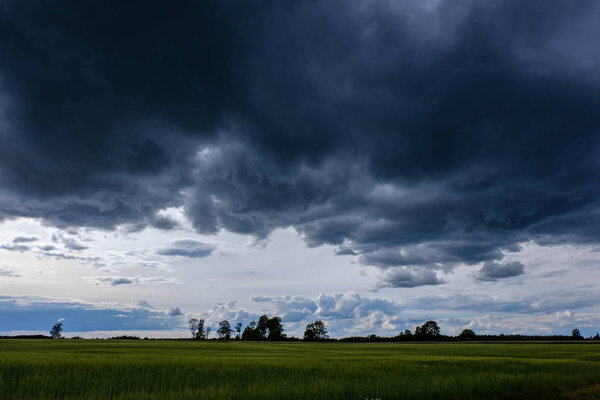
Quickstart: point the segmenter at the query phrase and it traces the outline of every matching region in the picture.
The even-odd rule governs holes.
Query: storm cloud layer
[[[276,228],[294,226],[309,246],[338,245],[340,254],[356,254],[360,263],[383,269],[379,287],[410,287],[445,283],[441,276],[460,264],[483,264],[478,280],[494,280],[522,274],[527,266],[501,260],[530,240],[540,244],[595,243],[600,239],[598,198],[600,98],[598,27],[600,4],[595,1],[389,1],[355,2],[198,1],[181,4],[6,1],[0,7],[0,219],[34,216],[53,226],[110,229],[117,227],[172,229],[177,223],[159,212],[170,207],[182,207],[198,233],[215,233],[223,229],[264,239]],[[199,257],[213,250],[184,245],[168,251]]]

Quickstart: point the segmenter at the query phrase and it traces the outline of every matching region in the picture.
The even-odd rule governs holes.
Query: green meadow
[[[251,342],[179,341],[40,340],[0,340],[0,399],[16,399],[364,399],[496,399],[519,398],[526,399],[581,398],[578,394],[600,386],[600,345],[596,343],[280,343]]]

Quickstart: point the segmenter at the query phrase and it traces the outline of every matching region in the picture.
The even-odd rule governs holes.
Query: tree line
[[[232,328],[230,323],[227,319],[219,322],[216,332],[218,339],[227,340],[260,340],[279,341],[289,339],[284,332],[281,318],[277,316],[269,318],[267,315],[261,315],[257,321],[252,321],[242,330],[243,323],[237,322]],[[205,320],[193,318],[188,321],[189,328],[191,332],[192,339],[197,340],[201,340],[210,339],[211,328],[205,325]],[[324,339],[328,337],[325,325],[322,321],[317,321],[307,325],[304,337],[307,340],[315,340]]]
[[[232,326],[228,320],[224,320],[218,323],[215,339],[226,340],[263,341],[301,341],[330,341],[353,342],[395,342],[418,341],[515,341],[524,340],[600,340],[600,334],[596,333],[594,337],[584,338],[579,329],[573,329],[570,335],[521,335],[517,334],[479,335],[470,329],[465,329],[459,334],[455,336],[443,335],[437,322],[432,320],[414,328],[414,332],[407,329],[392,337],[383,337],[375,335],[346,337],[339,339],[329,339],[328,331],[325,323],[320,320],[307,324],[302,338],[288,337],[284,332],[281,317],[275,316],[270,318],[266,315],[261,315],[257,321],[251,321],[242,331],[243,323],[238,321]],[[209,340],[212,328],[206,325],[205,319],[192,318],[188,322],[192,340]],[[50,336],[36,335],[0,336],[0,338],[23,338],[40,339],[52,338],[57,339],[62,338],[63,322],[57,322],[50,330]],[[140,340],[138,336],[118,336],[110,339],[129,339]]]

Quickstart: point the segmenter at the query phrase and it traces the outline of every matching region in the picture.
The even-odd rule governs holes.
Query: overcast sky
[[[455,334],[468,327],[479,333],[569,334],[576,327],[587,337],[600,331],[600,130],[600,2],[593,0],[487,0],[320,1],[64,2],[6,0],[0,3],[0,334],[45,333],[57,321],[64,322],[65,334],[91,337],[123,334],[174,337],[186,336],[189,317],[205,318],[213,327],[222,319],[245,324],[264,313],[281,316],[288,334],[301,335],[308,321],[324,320],[333,336],[376,334],[388,336],[435,318],[445,334]]]

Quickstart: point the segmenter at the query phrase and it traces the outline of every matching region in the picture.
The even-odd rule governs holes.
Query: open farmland
[[[600,345],[593,343],[373,343],[277,343],[165,341],[21,340],[0,340],[0,399],[251,399],[381,399],[548,398],[575,396],[600,384]]]

